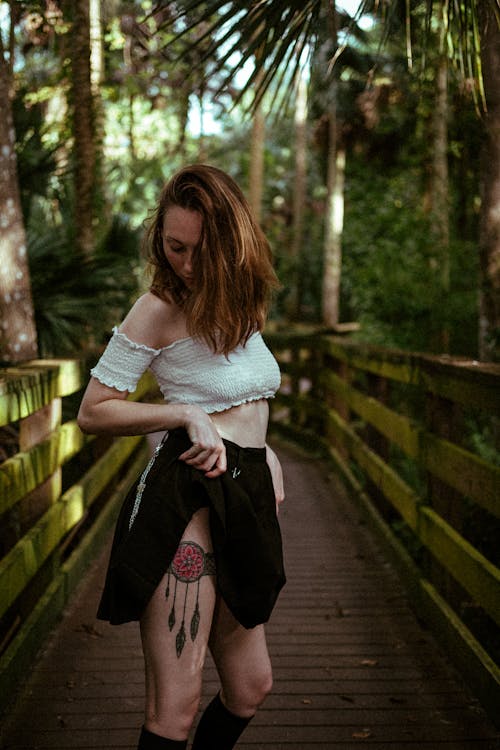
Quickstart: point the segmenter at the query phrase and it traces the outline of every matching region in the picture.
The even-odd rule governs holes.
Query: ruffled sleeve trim
[[[156,349],[132,341],[123,333],[119,332],[117,327],[113,327],[113,334],[104,352],[90,374],[106,386],[122,391],[134,392],[141,376],[148,368],[153,360],[161,353],[161,349]]]
[[[120,339],[125,343],[132,349],[144,351],[152,354],[156,356],[162,352],[163,348],[157,349],[148,346],[144,344],[138,343],[129,339],[125,333],[119,331],[118,327],[116,326],[112,329],[114,336]]]

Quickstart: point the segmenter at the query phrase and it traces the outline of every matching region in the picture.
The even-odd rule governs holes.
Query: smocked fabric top
[[[133,393],[142,374],[149,368],[155,376],[165,400],[171,403],[196,404],[208,413],[223,411],[246,402],[273,397],[280,386],[280,372],[276,360],[265,344],[259,331],[252,334],[245,345],[239,345],[228,355],[214,353],[204,341],[190,337],[180,339],[165,347],[157,349],[132,341],[115,327],[111,338],[101,358],[91,371],[91,375],[107,386]]]

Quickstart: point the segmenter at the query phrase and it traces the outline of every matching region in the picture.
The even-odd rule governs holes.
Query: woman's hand
[[[185,428],[192,443],[191,447],[178,457],[179,459],[199,470],[204,471],[207,478],[214,478],[224,473],[227,468],[226,452],[224,443],[208,414],[199,408],[190,406],[186,417]]]
[[[283,475],[281,465],[274,451],[266,444],[266,460],[270,470],[275,494],[276,504],[276,513],[279,514],[279,506],[285,499]]]

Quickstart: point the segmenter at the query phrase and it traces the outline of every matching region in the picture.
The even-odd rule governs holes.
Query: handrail
[[[500,622],[500,572],[494,550],[471,533],[470,519],[477,512],[492,528],[500,516],[500,467],[468,444],[466,422],[470,415],[497,430],[500,408],[500,366],[371,347],[331,335],[267,333],[266,338],[280,362],[284,381],[272,409],[272,428],[328,457],[387,544],[412,591],[412,602],[441,638],[485,707],[497,705],[500,698],[500,673],[491,643],[483,633]],[[38,360],[0,371],[0,427],[14,424],[19,431],[19,450],[0,465],[1,558],[0,563],[0,695],[9,695],[58,616],[80,574],[105,537],[126,492],[148,459],[145,438],[120,438],[105,441],[81,434],[73,415],[63,422],[62,403],[75,397],[87,380],[79,360]],[[151,377],[144,377],[133,398],[144,398],[155,388]],[[87,467],[76,471],[74,457],[84,461],[87,455]],[[479,630],[469,618],[471,611],[481,620]]]
[[[98,438],[82,434],[73,416],[79,399],[75,398],[86,383],[87,377],[80,360],[36,360],[0,370],[0,429],[8,426],[18,433],[18,450],[0,464],[0,644],[0,694],[5,702],[17,681],[21,679],[46,635],[57,619],[80,575],[99,548],[127,491],[149,459],[146,437]],[[152,377],[148,375],[143,377],[131,399],[143,399],[156,394],[156,386]],[[63,423],[63,406],[74,413]],[[73,398],[72,406],[65,405]]]
[[[500,366],[459,358],[439,357],[372,346],[329,335],[270,332],[265,337],[280,363],[284,379],[272,410],[272,429],[328,457],[387,543],[411,590],[413,600],[421,616],[442,633],[444,647],[461,668],[485,706],[500,706],[500,670],[498,666],[494,630],[500,623],[500,561],[497,546],[482,542],[476,526],[500,530],[500,467],[489,455],[481,456],[470,443],[472,429],[467,426],[467,419],[474,419],[498,432],[500,411]]]

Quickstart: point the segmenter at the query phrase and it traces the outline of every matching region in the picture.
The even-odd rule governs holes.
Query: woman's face
[[[202,232],[202,215],[196,211],[176,206],[172,206],[165,211],[163,226],[163,244],[165,255],[174,272],[185,284],[189,288],[193,285],[194,278],[193,260],[195,252],[200,244]]]

